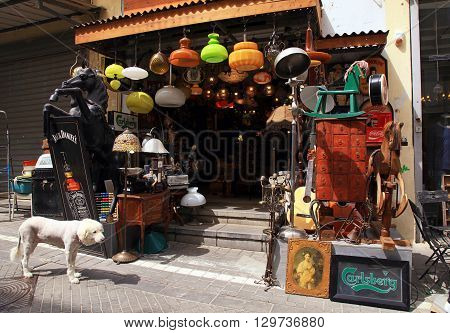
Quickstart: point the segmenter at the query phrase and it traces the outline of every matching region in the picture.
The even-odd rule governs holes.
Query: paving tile
[[[222,294],[218,294],[220,295],[212,301],[211,304],[220,306],[233,308],[236,309],[243,308],[244,304],[245,306],[246,301],[240,298],[235,297],[231,296],[227,296]]]

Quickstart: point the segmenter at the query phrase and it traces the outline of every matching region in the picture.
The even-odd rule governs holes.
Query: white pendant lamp
[[[183,106],[185,104],[186,98],[185,94],[179,89],[173,86],[172,85],[172,65],[170,65],[169,85],[165,86],[157,91],[155,98],[155,103],[162,107],[174,108]]]
[[[135,62],[134,66],[128,67],[123,70],[122,71],[122,75],[127,78],[131,80],[140,80],[144,79],[148,77],[148,72],[145,70],[139,67],[137,67],[137,38],[136,36],[135,47]]]

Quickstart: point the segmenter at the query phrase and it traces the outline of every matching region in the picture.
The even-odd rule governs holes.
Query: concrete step
[[[210,246],[214,246],[262,252],[266,251],[266,241],[267,237],[262,231],[267,227],[249,225],[225,223],[198,223],[198,226],[194,223],[183,225],[170,224],[168,232],[168,240],[184,243],[197,244],[202,244]],[[159,225],[155,227],[159,231],[163,232],[163,226]]]
[[[222,224],[235,224],[253,226],[265,227],[267,228],[269,224],[270,214],[265,208],[260,206],[257,202],[236,200],[225,201],[223,200],[218,202],[214,201],[210,201],[204,206],[195,210],[193,213],[195,218],[200,221],[207,223]]]

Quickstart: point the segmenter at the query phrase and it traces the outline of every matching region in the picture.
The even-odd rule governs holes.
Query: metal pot
[[[276,57],[274,65],[276,75],[281,78],[286,79],[298,77],[306,71],[307,71],[311,63],[311,61],[307,53],[303,49],[295,47],[291,47],[284,50]]]

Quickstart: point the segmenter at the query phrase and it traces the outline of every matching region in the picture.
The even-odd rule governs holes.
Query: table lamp
[[[139,258],[137,256],[127,251],[127,210],[126,212],[127,204],[127,178],[128,170],[129,154],[132,154],[136,152],[140,152],[141,150],[139,139],[127,129],[122,133],[115,139],[113,147],[113,151],[118,152],[122,152],[126,153],[126,158],[124,172],[124,189],[123,212],[123,219],[124,223],[123,234],[121,230],[123,248],[121,252],[114,255],[112,258],[113,261],[119,264],[133,262]]]
[[[160,155],[170,154],[169,153],[160,140],[154,137],[153,137],[152,133],[153,129],[147,135],[147,137],[143,141],[142,148],[142,152],[149,153],[157,155],[157,163],[156,167],[152,164],[152,169],[156,169],[158,173],[157,176],[157,184],[162,182],[162,178],[163,160]],[[161,186],[161,184],[158,185]]]

